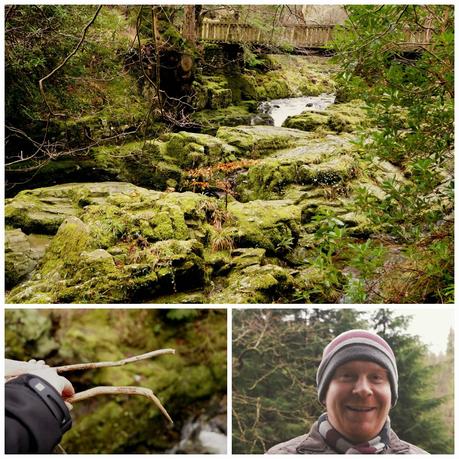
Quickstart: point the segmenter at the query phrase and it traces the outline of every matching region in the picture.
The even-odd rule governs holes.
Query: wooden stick
[[[173,421],[166,410],[151,389],[141,387],[123,386],[99,386],[77,393],[70,397],[65,399],[65,401],[72,404],[98,395],[114,395],[118,394],[139,395],[143,396],[151,400],[168,420],[173,425]]]
[[[106,367],[122,366],[126,364],[154,357],[159,355],[168,354],[175,354],[175,349],[162,349],[160,350],[152,351],[144,354],[131,357],[116,361],[95,362],[89,363],[76,364],[53,367],[59,373],[67,372],[68,371],[83,370]]]

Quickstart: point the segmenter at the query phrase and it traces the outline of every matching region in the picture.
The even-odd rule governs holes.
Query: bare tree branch
[[[73,55],[75,55],[83,43],[87,32],[90,26],[93,24],[102,8],[102,5],[100,5],[97,10],[93,17],[90,21],[85,27],[82,34],[81,38],[79,42],[72,52],[54,69],[46,76],[39,80],[39,86],[40,92],[45,103],[48,109],[50,114],[54,116],[64,116],[61,114],[54,114],[46,98],[43,86],[44,81],[49,78],[66,64]]]

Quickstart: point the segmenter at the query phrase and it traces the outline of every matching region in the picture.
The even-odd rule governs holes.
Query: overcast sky
[[[431,306],[427,308],[423,306],[418,306],[411,308],[405,308],[401,309],[395,308],[397,315],[410,315],[412,318],[408,330],[410,334],[419,335],[422,342],[426,344],[431,352],[437,354],[446,352],[447,342],[450,328],[455,329],[454,309],[450,307],[435,306]]]

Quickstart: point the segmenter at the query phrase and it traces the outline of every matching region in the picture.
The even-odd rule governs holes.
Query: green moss
[[[222,76],[216,76],[212,77],[203,77],[204,85],[208,92],[207,97],[207,102],[206,107],[213,109],[218,109],[226,107],[232,103],[233,99],[232,92],[228,85],[226,78]]]
[[[105,361],[115,361],[124,357],[121,352],[116,342],[118,334],[117,330],[113,326],[111,318],[107,311],[94,309],[95,310],[85,310],[84,313],[80,313],[77,320],[73,322],[69,320],[69,316],[62,312],[60,319],[61,325],[66,325],[60,328],[57,337],[60,343],[59,354],[64,360],[78,362]]]
[[[209,367],[208,366],[200,365],[201,366],[196,366],[185,369],[187,377],[178,383],[177,392],[186,399],[193,399],[207,397],[215,390],[215,385],[213,376]]]
[[[242,103],[244,104],[232,105],[221,109],[213,110],[205,110],[197,111],[192,117],[193,120],[201,124],[205,132],[211,133],[216,131],[219,126],[227,126],[250,125],[250,121],[253,115],[254,107],[249,103]]]
[[[179,132],[162,137],[166,142],[166,147],[167,155],[177,164],[181,167],[190,168],[211,164],[217,162],[224,162],[234,157],[237,153],[237,149],[232,146],[228,145],[220,139],[206,134],[201,134],[185,132]]]
[[[19,360],[40,359],[46,358],[50,353],[58,349],[58,344],[52,336],[52,323],[49,317],[40,310],[10,309],[5,309],[5,343],[6,341],[5,353],[8,358]]]
[[[327,128],[329,121],[329,116],[321,111],[321,113],[309,111],[296,116],[289,116],[282,125],[289,128],[299,129],[306,131],[314,131],[320,128]]]
[[[325,92],[333,92],[334,84],[330,75],[330,65],[328,68],[321,65],[317,64],[317,60],[297,56],[275,55],[270,55],[265,57],[270,61],[267,72],[265,67],[260,73],[254,70],[247,70],[240,78],[241,94],[243,98],[259,100],[273,99],[305,95],[318,95]]]
[[[147,237],[155,240],[178,239],[185,239],[189,237],[189,233],[188,228],[185,222],[183,211],[177,206],[168,206],[167,210],[159,212],[155,217],[154,228],[152,228],[151,233],[147,234]]]
[[[294,131],[281,128],[276,128],[269,126],[242,126],[238,127],[220,127],[217,132],[216,137],[239,149],[249,158],[256,158],[266,155],[272,151],[292,147],[303,137],[299,131]]]
[[[81,253],[91,247],[90,233],[89,229],[81,220],[76,217],[68,217],[61,225],[56,235],[53,239],[49,248],[46,253],[43,264],[42,273],[45,275],[51,272],[58,272],[62,276],[72,273],[80,260]]]
[[[289,193],[292,185],[333,186],[339,183],[345,183],[354,177],[358,168],[358,164],[348,146],[337,146],[332,142],[327,146],[327,142],[319,142],[313,139],[302,147],[282,153],[270,158],[262,160],[250,167],[247,173],[239,176],[237,189],[241,200],[245,202],[258,199],[283,199]],[[296,190],[291,196],[298,196],[294,199],[301,199],[301,190]]]
[[[79,214],[79,210],[64,193],[53,193],[54,190],[47,188],[37,188],[39,189],[21,191],[15,198],[7,200],[5,207],[5,223],[14,227],[18,227],[27,233],[31,232],[41,234],[55,234],[58,228],[67,216],[75,216]]]
[[[324,111],[316,111],[314,110],[306,111],[299,115],[290,117],[284,122],[284,126],[287,127],[306,131],[329,130],[339,133],[344,132],[353,132],[366,125],[367,121],[367,116],[363,107],[363,101],[355,100],[348,103],[336,104],[331,105]]]
[[[279,248],[279,244],[289,238],[292,242],[298,235],[300,230],[299,225],[300,221],[301,209],[289,201],[257,201],[248,202],[244,204],[236,202],[232,203],[228,206],[229,210],[236,219],[236,238],[239,246],[246,247],[264,248],[273,254]]]
[[[227,280],[226,287],[221,291],[210,296],[210,302],[219,304],[238,303],[270,303],[275,299],[289,291],[292,287],[292,279],[287,270],[278,266],[270,265],[258,266],[260,265],[252,265],[241,270],[237,270],[231,273]]]

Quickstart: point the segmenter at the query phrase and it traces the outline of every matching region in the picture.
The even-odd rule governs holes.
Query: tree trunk
[[[184,39],[188,41],[190,44],[195,45],[197,37],[196,30],[196,24],[195,5],[185,5],[185,14],[183,27],[183,31],[182,35]]]

